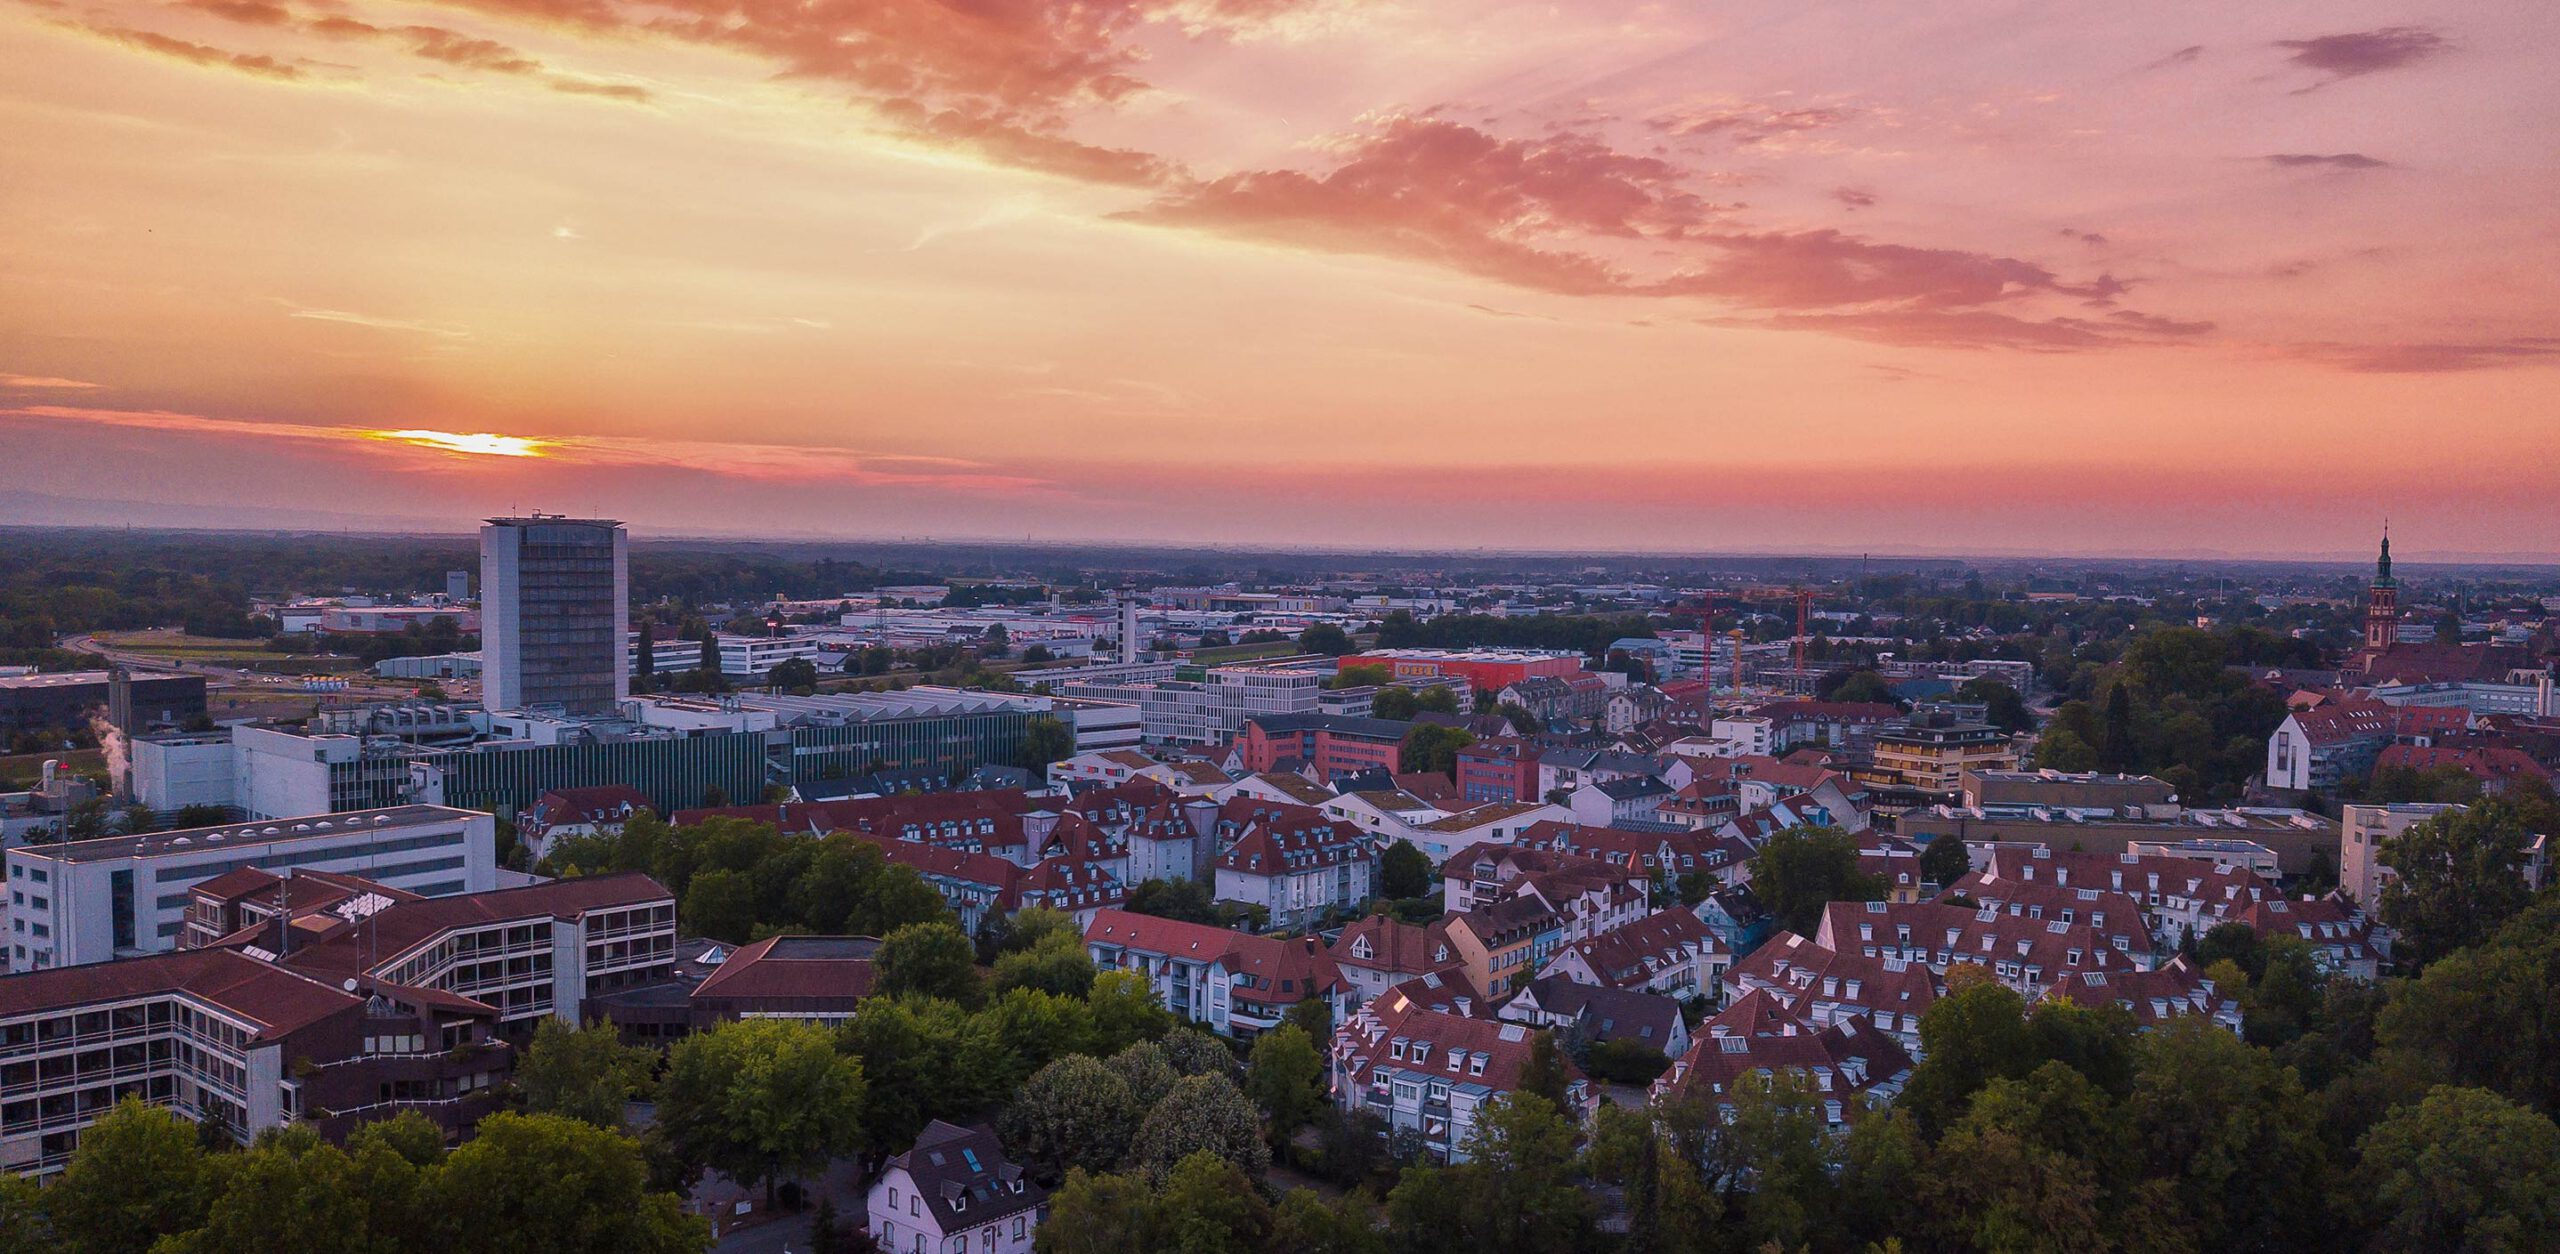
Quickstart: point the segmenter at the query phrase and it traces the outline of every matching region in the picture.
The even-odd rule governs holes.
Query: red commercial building
[[[1539,763],[1543,747],[1518,737],[1499,737],[1474,742],[1457,750],[1455,761],[1455,780],[1462,799],[1471,804],[1538,800]]]
[[[1519,649],[1470,649],[1458,650],[1399,648],[1374,650],[1340,659],[1340,667],[1367,665],[1385,667],[1397,679],[1444,677],[1464,680],[1479,692],[1497,692],[1523,679],[1538,677],[1566,678],[1583,671],[1585,658],[1577,652]]]
[[[1328,783],[1369,771],[1396,771],[1400,744],[1412,725],[1392,720],[1318,714],[1281,714],[1246,720],[1234,743],[1245,770],[1254,773],[1268,772],[1291,760],[1303,761],[1314,768],[1318,779]]]

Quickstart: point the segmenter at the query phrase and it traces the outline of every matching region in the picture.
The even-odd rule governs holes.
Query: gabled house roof
[[[884,1169],[903,1169],[914,1182],[914,1192],[931,1210],[938,1228],[948,1235],[1041,1206],[1049,1192],[1031,1180],[1006,1156],[997,1135],[985,1125],[960,1126],[937,1119],[930,1122],[907,1151],[890,1159]]]

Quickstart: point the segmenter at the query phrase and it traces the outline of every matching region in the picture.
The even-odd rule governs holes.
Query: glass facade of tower
[[[627,591],[627,541],[619,522],[538,516],[490,520],[482,533],[483,683],[486,702],[490,709],[557,708],[577,714],[610,713],[628,690],[628,662],[624,643]]]

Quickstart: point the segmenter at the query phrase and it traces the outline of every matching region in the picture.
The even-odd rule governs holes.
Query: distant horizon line
[[[2298,552],[2196,550],[1867,549],[1846,547],[1682,549],[1479,546],[1470,548],[1424,545],[1407,547],[1333,542],[1178,541],[1140,538],[874,535],[798,531],[746,533],[655,528],[623,522],[635,542],[670,543],[693,541],[759,544],[811,544],[1017,547],[1032,549],[1158,549],[1180,552],[1448,557],[1681,560],[1805,558],[1833,561],[1872,558],[1903,562],[2069,560],[2344,565],[2370,564],[2372,556],[2356,551]],[[0,531],[121,532],[129,533],[373,537],[389,539],[475,539],[477,528],[426,524],[248,526],[233,524],[169,525],[64,524],[0,520]],[[2496,566],[2560,569],[2560,555],[2423,549],[2395,551],[2395,565]]]

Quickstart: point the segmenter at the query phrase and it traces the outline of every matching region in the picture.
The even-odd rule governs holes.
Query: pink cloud
[[[2363,344],[2321,343],[2290,346],[2288,355],[2362,373],[2417,374],[2458,372],[2560,360],[2560,337],[2519,337],[2505,340],[2478,342],[2414,342]]]
[[[1554,245],[1569,240],[1675,240],[1706,226],[1721,210],[1683,187],[1683,170],[1660,158],[1622,154],[1594,138],[1569,132],[1538,139],[1501,139],[1465,124],[1411,115],[1389,118],[1354,144],[1347,159],[1322,176],[1293,170],[1245,171],[1183,189],[1121,216],[1126,219],[1339,251],[1426,260],[1526,288],[1575,295],[1628,291],[1631,282],[1607,260]]]
[[[1857,110],[1834,106],[1784,108],[1762,104],[1678,108],[1648,118],[1645,124],[1653,130],[1673,137],[1720,136],[1737,145],[1755,145],[1788,135],[1837,127],[1857,116]]]

